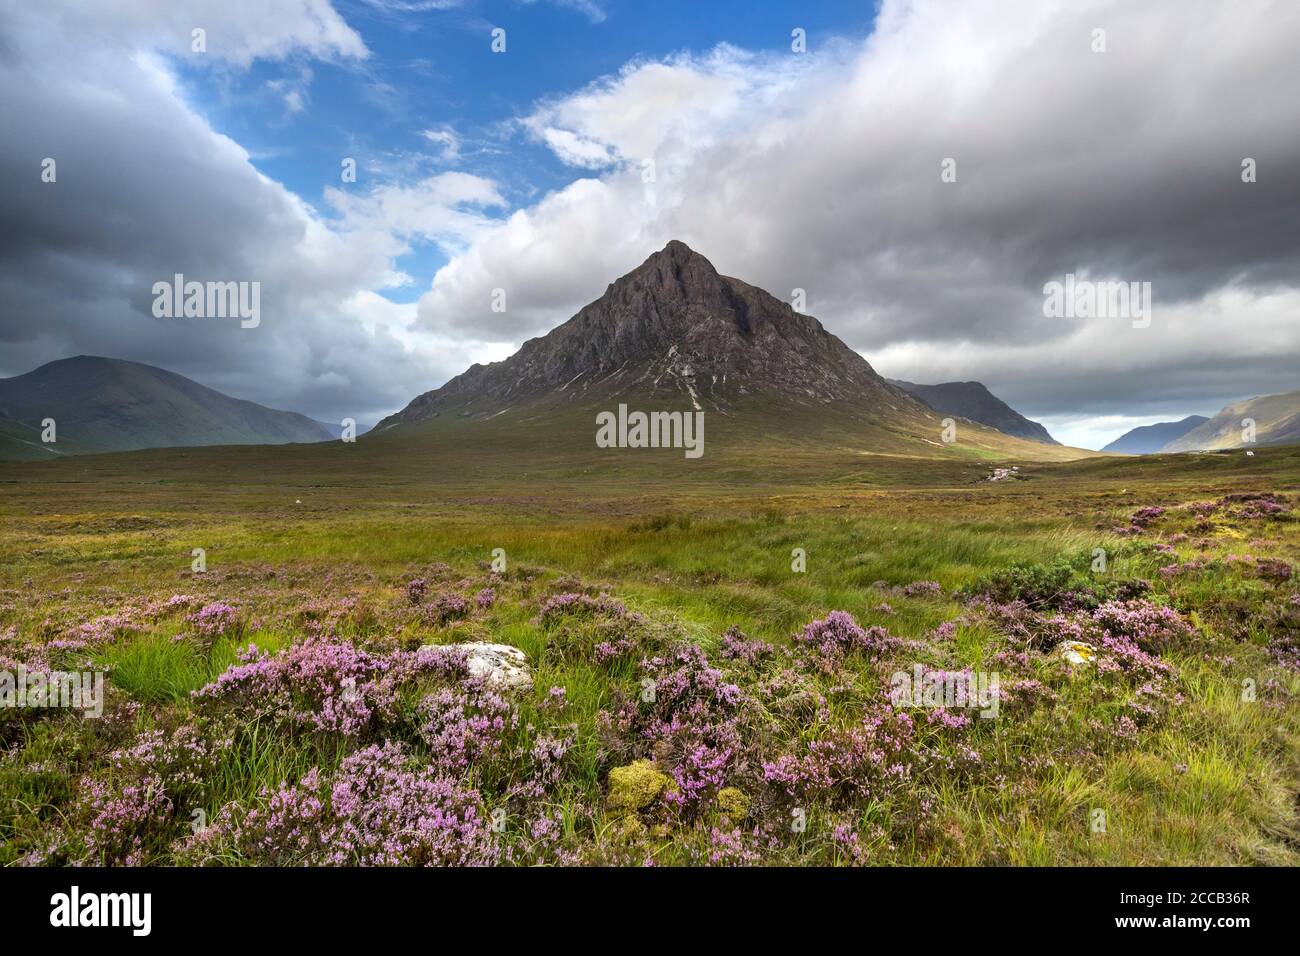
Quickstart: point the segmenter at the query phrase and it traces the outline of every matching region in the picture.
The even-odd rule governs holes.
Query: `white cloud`
[[[424,12],[453,9],[463,5],[464,0],[363,0],[366,4],[381,11],[393,13]]]
[[[557,6],[575,11],[584,15],[593,23],[599,23],[604,22],[607,16],[603,4],[597,0],[548,0]],[[523,0],[524,3],[535,3],[539,0]]]
[[[445,164],[454,164],[460,160],[461,140],[458,134],[447,125],[436,129],[426,129],[421,132],[423,138],[439,147],[438,159]]]

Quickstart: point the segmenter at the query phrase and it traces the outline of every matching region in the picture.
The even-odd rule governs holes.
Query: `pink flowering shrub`
[[[979,606],[1018,606],[1036,613],[1046,611],[1071,611],[1092,609],[1109,600],[1127,600],[1140,597],[1150,589],[1149,583],[1141,580],[1107,580],[1083,573],[1074,566],[1062,560],[1052,564],[1017,564],[995,572],[959,592],[969,603]]]
[[[738,627],[733,626],[722,635],[720,656],[726,659],[738,660],[754,666],[761,660],[775,655],[776,649],[772,644],[747,638]]]
[[[313,732],[332,732],[356,738],[367,731],[376,716],[391,718],[395,716],[400,690],[422,673],[455,678],[465,673],[464,653],[451,646],[380,655],[361,650],[350,643],[311,639],[287,648],[274,656],[262,653],[253,644],[240,654],[240,661],[193,695],[200,713],[231,714],[246,719],[264,718],[291,728]]]
[[[1108,602],[1090,613],[1080,612],[1070,619],[1056,618],[1052,620],[1062,640],[1081,640],[1097,647],[1096,673],[1112,687],[1114,699],[1145,723],[1163,718],[1170,708],[1183,702],[1173,667],[1158,656],[1158,652],[1188,639],[1195,633],[1176,611],[1144,600],[1123,602]]]
[[[652,638],[646,617],[638,613],[629,612],[624,604],[605,594],[595,597],[578,592],[564,592],[547,598],[540,609],[538,622],[552,634],[546,653],[555,660],[568,662],[587,661],[603,665],[628,664],[638,655],[647,651],[646,641]]]
[[[201,609],[187,617],[186,620],[200,637],[211,640],[234,631],[237,619],[237,611],[229,605],[221,602],[205,604]]]
[[[600,613],[616,617],[624,617],[627,613],[626,605],[604,594],[594,598],[585,594],[574,592],[566,592],[547,598],[540,611],[540,619],[544,625],[553,624],[566,615],[588,615]]]
[[[155,620],[163,618],[178,612],[191,610],[194,606],[201,603],[199,599],[190,595],[180,594],[174,594],[164,601],[151,606],[149,616]]]
[[[650,755],[672,777],[676,785],[666,799],[686,815],[696,813],[750,757],[750,747],[741,731],[741,719],[750,700],[721,670],[711,665],[701,648],[685,643],[670,653],[641,661],[639,693],[635,699],[625,701],[614,713],[604,713],[600,719],[608,738],[607,747],[625,761]]]
[[[1113,636],[1127,638],[1140,647],[1154,653],[1159,653],[1194,635],[1194,630],[1175,610],[1144,600],[1106,602],[1091,613],[1091,622]]]
[[[1145,530],[1157,519],[1165,513],[1165,508],[1157,506],[1143,507],[1130,517],[1130,523],[1140,529]]]
[[[812,621],[795,637],[795,641],[812,646],[827,664],[837,661],[850,652],[859,652],[873,659],[877,659],[902,646],[904,642],[889,634],[885,628],[876,625],[863,629],[848,612],[832,611],[824,619]]]
[[[183,725],[170,735],[159,729],[142,732],[131,746],[112,752],[107,762],[114,772],[108,778],[84,777],[80,809],[74,812],[85,821],[84,840],[87,861],[97,865],[142,865],[150,848],[162,846],[176,826],[176,817],[199,797],[215,765],[215,752],[195,726]]]
[[[1270,635],[1266,648],[1269,657],[1280,666],[1291,671],[1300,672],[1300,591],[1292,594],[1284,601],[1267,607],[1263,616],[1263,622]]]
[[[455,594],[441,594],[435,600],[424,607],[424,613],[426,620],[437,626],[441,626],[453,621],[465,618],[469,613],[469,605],[465,598]]]
[[[368,746],[344,759],[332,776],[313,768],[297,784],[262,793],[262,806],[248,810],[228,805],[213,824],[186,841],[181,853],[199,860],[231,856],[260,865],[356,866],[471,866],[496,864],[503,858],[477,792],[427,766],[416,766],[399,742]]]
[[[914,821],[928,812],[929,800],[923,793],[923,778],[936,761],[936,753],[921,741],[911,715],[884,702],[873,707],[860,723],[806,744],[801,753],[788,754],[762,764],[764,780],[797,804],[815,802],[840,809],[875,801],[897,804],[901,821]]]
[[[1264,580],[1280,584],[1290,580],[1293,575],[1293,569],[1289,563],[1281,559],[1261,557],[1253,560],[1253,571],[1256,576]]]
[[[430,762],[434,769],[448,776],[460,775],[473,768],[480,769],[503,751],[507,732],[518,727],[520,717],[510,702],[503,695],[484,687],[477,681],[466,681],[461,686],[441,688],[423,698],[418,705],[420,738],[429,746]]]
[[[951,641],[955,636],[960,622],[956,620],[949,620],[941,623],[934,631],[932,636],[935,641]]]
[[[135,616],[129,609],[111,614],[100,616],[76,626],[69,634],[46,642],[46,646],[53,650],[78,651],[92,649],[115,641],[142,629]]]
[[[1232,516],[1249,520],[1253,519],[1277,517],[1289,514],[1291,508],[1285,497],[1269,492],[1246,492],[1225,495],[1215,503],[1215,508],[1229,511]],[[1234,509],[1237,504],[1242,507]]]
[[[762,855],[749,834],[737,827],[723,828],[715,826],[710,829],[707,864],[714,866],[749,866],[757,864],[762,861]]]
[[[1212,563],[1202,558],[1196,558],[1182,563],[1177,563],[1160,567],[1158,572],[1162,578],[1168,579],[1205,570]]]
[[[428,584],[424,578],[416,578],[407,582],[405,586],[405,590],[408,601],[412,604],[417,606],[423,603]]]
[[[335,643],[314,639],[293,645],[273,656],[261,652],[253,644],[239,654],[240,661],[193,695],[202,710],[234,712],[247,718],[262,717],[305,730],[337,732],[354,737],[366,729],[373,713],[373,700],[364,692],[367,685],[383,671],[385,661],[348,643]]]
[[[167,796],[164,781],[155,774],[123,785],[107,780],[92,778],[85,780],[82,800],[88,816],[84,839],[88,859],[95,865],[115,865],[138,866],[146,863],[146,841],[155,833],[166,828],[172,819],[174,808],[172,800]]]

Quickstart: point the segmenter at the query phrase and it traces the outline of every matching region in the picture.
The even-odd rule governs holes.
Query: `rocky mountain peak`
[[[825,330],[815,318],[794,311],[789,304],[741,280],[720,275],[709,260],[679,240],[672,240],[630,272],[610,284],[603,295],[546,335],[528,341],[511,358],[485,366],[474,366],[440,388],[416,398],[405,410],[379,424],[379,429],[422,420],[445,412],[494,414],[512,406],[544,395],[604,401],[622,396],[636,396],[651,401],[681,401],[688,407],[725,409],[743,396],[766,395],[801,404],[881,398],[910,405],[912,398],[884,382],[861,356]]]

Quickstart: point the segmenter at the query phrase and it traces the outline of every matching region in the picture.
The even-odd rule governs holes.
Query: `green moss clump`
[[[720,809],[730,818],[734,821],[742,820],[747,816],[751,802],[749,797],[742,791],[735,787],[725,787],[718,791],[717,802]]]
[[[649,760],[643,759],[626,766],[611,769],[609,776],[610,787],[607,802],[608,809],[615,813],[633,813],[646,807],[660,795],[671,781]]]

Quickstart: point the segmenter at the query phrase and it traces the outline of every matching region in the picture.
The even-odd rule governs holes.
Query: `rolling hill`
[[[1205,416],[1191,415],[1179,421],[1173,422],[1163,422],[1134,428],[1105,446],[1101,451],[1125,454],[1151,454],[1159,452],[1167,445],[1181,437],[1193,429],[1209,421]]]
[[[162,447],[245,444],[270,444],[325,441],[332,437],[327,427],[297,413],[274,410],[249,401],[235,399],[170,371],[135,362],[91,356],[80,356],[51,362],[23,375],[0,380],[0,457],[15,459],[44,459],[68,455]],[[57,441],[51,446],[41,442],[41,422],[47,418],[55,419]]]

